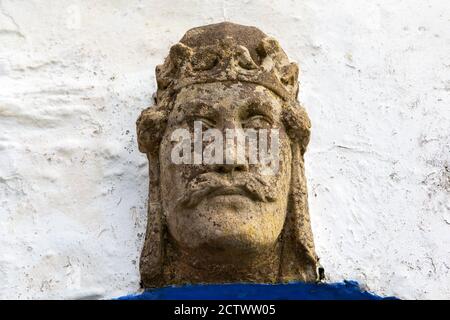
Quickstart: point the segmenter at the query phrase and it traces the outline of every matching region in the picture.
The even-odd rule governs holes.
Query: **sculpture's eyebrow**
[[[214,114],[215,110],[213,107],[201,100],[192,100],[194,101],[189,101],[184,103],[180,105],[180,107],[185,114],[209,115]]]
[[[258,97],[254,97],[247,101],[245,105],[242,107],[241,112],[241,116],[246,117],[256,114],[261,114],[267,117],[272,119],[275,109],[274,105],[270,101],[264,100]]]

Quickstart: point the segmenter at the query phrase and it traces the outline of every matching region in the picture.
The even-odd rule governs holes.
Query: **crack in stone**
[[[10,20],[15,27],[17,29],[15,30],[4,29],[0,30],[0,34],[13,34],[18,36],[22,38],[25,38],[25,35],[21,32],[21,28],[20,27],[15,20],[6,10],[3,6],[3,2],[1,0],[0,3],[0,13],[2,14]]]

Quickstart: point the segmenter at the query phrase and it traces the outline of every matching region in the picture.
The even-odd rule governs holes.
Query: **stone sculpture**
[[[230,23],[221,23],[190,29],[179,42],[173,46],[163,64],[156,67],[157,90],[154,106],[144,110],[137,121],[138,150],[148,155],[150,179],[147,232],[140,262],[142,286],[146,288],[177,284],[198,283],[226,283],[235,282],[272,283],[292,281],[316,282],[319,278],[318,259],[315,253],[308,209],[303,156],[310,138],[310,121],[306,112],[297,100],[299,70],[297,64],[290,62],[277,41],[256,28]],[[186,146],[197,143],[195,121],[208,129],[213,128],[221,132],[230,129],[277,130],[278,148],[276,170],[269,174],[262,172],[263,164],[252,162],[194,162],[203,154],[197,148],[180,163],[174,160],[174,133],[181,129],[191,132]],[[204,148],[212,139],[200,140],[200,146]],[[269,140],[274,141],[276,135],[270,135]],[[222,151],[216,148],[214,157]]]

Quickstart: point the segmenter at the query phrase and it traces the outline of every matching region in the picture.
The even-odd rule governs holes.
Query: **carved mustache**
[[[275,202],[274,188],[269,186],[269,184],[260,178],[250,174],[243,174],[239,176],[231,178],[226,178],[214,172],[209,172],[198,175],[189,182],[185,192],[182,197],[179,198],[178,205],[189,208],[194,207],[207,197],[222,195],[241,195],[246,196],[256,201],[267,202]]]

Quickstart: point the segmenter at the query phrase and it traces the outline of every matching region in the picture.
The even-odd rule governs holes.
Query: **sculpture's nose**
[[[242,127],[238,124],[233,121],[225,121],[222,129],[224,133],[225,139],[223,147],[224,162],[221,164],[217,164],[215,171],[222,173],[230,173],[242,171],[248,171],[249,167],[246,154],[245,143],[245,136],[243,136]]]
[[[232,163],[234,164],[219,164],[215,169],[216,172],[221,173],[226,173],[226,174],[235,172],[244,171],[248,171],[248,164],[236,164]]]

